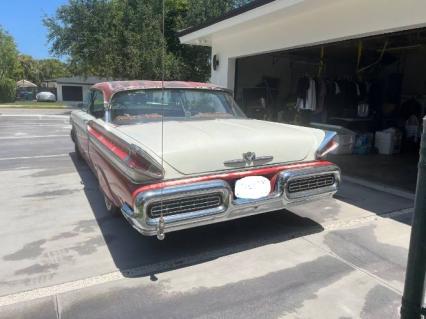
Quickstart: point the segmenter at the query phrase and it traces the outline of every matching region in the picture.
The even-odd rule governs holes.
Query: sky
[[[0,0],[0,24],[7,32],[13,36],[17,45],[18,49],[21,53],[30,55],[37,59],[41,59],[51,57],[49,53],[49,46],[47,42],[47,30],[42,23],[42,18],[46,15],[52,16],[58,7],[63,4],[68,2],[68,0]]]

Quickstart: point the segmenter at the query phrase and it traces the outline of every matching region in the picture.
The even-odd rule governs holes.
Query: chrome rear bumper
[[[144,235],[150,236],[209,224],[282,209],[306,202],[332,196],[338,189],[340,182],[340,169],[334,165],[325,166],[288,170],[278,173],[272,193],[266,197],[254,200],[239,199],[234,197],[232,188],[227,181],[217,179],[205,182],[187,184],[143,192],[136,196],[134,209],[125,204],[121,209],[124,216],[134,228]],[[220,194],[221,202],[215,207],[181,213],[164,214],[162,222],[159,217],[150,217],[148,210],[155,203],[164,203],[168,203],[175,199],[182,199],[185,204],[188,197],[204,196],[206,194]],[[291,191],[289,184],[294,183],[302,191]],[[327,180],[328,184],[321,186],[324,180]]]

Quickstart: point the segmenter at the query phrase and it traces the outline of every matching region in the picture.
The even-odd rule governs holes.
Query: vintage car
[[[85,108],[71,112],[72,139],[75,143],[75,153],[86,160],[96,176],[104,196],[107,209],[112,212],[120,211],[135,229],[144,235],[156,235],[160,240],[169,232],[282,209],[290,206],[331,196],[337,191],[340,180],[339,167],[323,159],[326,154],[337,147],[333,133],[311,128],[251,119],[247,118],[234,101],[231,93],[227,90],[208,83],[141,81],[114,81],[95,84],[91,89],[88,104]]]

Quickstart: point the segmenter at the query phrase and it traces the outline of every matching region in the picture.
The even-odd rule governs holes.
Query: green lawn
[[[67,107],[68,106],[61,102],[47,102],[27,101],[14,101],[16,102],[8,103],[0,103],[0,108],[28,108],[32,109],[43,108],[61,109]]]

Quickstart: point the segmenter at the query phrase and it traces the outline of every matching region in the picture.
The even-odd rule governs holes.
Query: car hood
[[[122,125],[115,128],[132,139],[132,143],[137,144],[160,157],[163,149],[163,158],[165,162],[182,174],[197,174],[245,167],[314,160],[316,150],[324,137],[324,131],[316,129],[271,122],[248,119],[211,119],[203,120],[163,121],[163,147],[162,142],[161,122],[152,122],[129,125]],[[254,152],[257,158],[270,157],[265,160],[256,161],[249,163],[239,163],[235,160],[243,160],[243,153]]]

